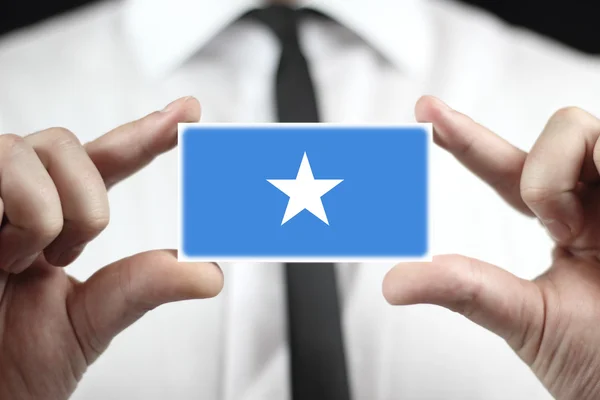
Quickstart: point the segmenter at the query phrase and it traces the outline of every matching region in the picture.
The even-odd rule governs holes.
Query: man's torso
[[[121,123],[140,117],[179,96],[195,95],[202,103],[204,122],[273,122],[273,83],[278,54],[276,42],[266,30],[246,22],[227,27],[182,63],[163,75],[147,74],[123,27],[122,6],[110,3],[84,10],[79,17],[66,18],[0,42],[0,132],[25,134],[52,126],[65,126],[86,142]],[[531,146],[550,114],[561,106],[576,105],[593,112],[600,107],[600,74],[576,56],[530,36],[517,34],[487,18],[479,19],[445,2],[426,5],[432,28],[432,59],[420,73],[408,73],[342,26],[327,21],[306,21],[301,32],[317,87],[323,118],[326,122],[363,123],[413,123],[413,107],[420,94],[435,94],[524,149]],[[167,305],[152,312],[114,340],[108,351],[89,369],[74,399],[118,398],[237,399],[281,398],[288,395],[283,276],[280,265],[225,264],[225,291],[215,299]],[[548,399],[549,395],[503,341],[457,315],[429,305],[394,309],[381,296],[382,277],[392,265],[386,264],[338,265],[350,376],[355,399]],[[441,149],[432,149],[432,223],[433,253],[459,253],[489,261],[527,279],[539,275],[550,262],[550,242],[537,222],[521,217]],[[110,261],[152,248],[177,247],[177,158],[173,151],[111,191],[111,225],[68,271],[82,280]],[[390,12],[403,12],[400,4]]]

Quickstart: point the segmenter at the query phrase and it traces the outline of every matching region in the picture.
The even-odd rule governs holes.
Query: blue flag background
[[[357,127],[323,124],[291,125],[274,124],[257,126],[181,124],[179,133],[180,175],[180,259],[185,260],[197,259],[219,261],[240,259],[249,261],[338,260],[352,261],[425,257],[429,252],[428,192],[429,188],[428,164],[430,133],[430,125],[414,125],[403,127],[368,126]],[[329,226],[306,209],[282,225],[289,197],[266,180],[296,178],[304,153],[306,153],[315,179],[344,179],[321,198],[328,220]]]

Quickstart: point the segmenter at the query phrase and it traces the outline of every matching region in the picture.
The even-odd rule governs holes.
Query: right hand
[[[81,283],[68,276],[61,267],[73,262],[87,244],[107,226],[109,219],[107,189],[151,162],[156,156],[175,147],[177,140],[177,122],[198,122],[200,115],[200,106],[194,98],[184,98],[171,103],[166,109],[120,127],[85,145],[81,145],[75,135],[62,128],[52,128],[22,138],[15,135],[0,135],[0,214],[4,216],[0,231],[0,400],[65,400],[71,395],[86,369],[108,346],[112,338],[148,311],[164,303],[217,296],[223,285],[223,275],[218,265],[210,263],[178,263],[175,250],[150,251],[123,259],[101,269],[85,282]]]
[[[417,121],[433,123],[435,142],[453,155],[477,176],[487,183],[514,208],[525,215],[536,218],[556,241],[551,264],[545,272],[532,281],[522,279],[501,268],[476,259],[459,255],[434,256],[432,261],[423,263],[405,262],[394,267],[385,278],[383,288],[386,299],[394,305],[433,304],[455,311],[503,338],[530,368],[553,396],[561,400],[598,400],[600,396],[600,243],[600,119],[581,109],[570,107],[559,110],[550,119],[530,151],[526,153],[466,116],[432,97],[423,97],[416,105]],[[539,248],[531,245],[530,252],[540,252]],[[529,246],[525,237],[521,245]]]

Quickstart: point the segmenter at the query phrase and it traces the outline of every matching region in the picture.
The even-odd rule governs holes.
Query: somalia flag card
[[[430,254],[429,167],[431,124],[415,124],[399,126],[352,126],[333,124],[274,124],[258,125],[204,124],[179,125],[179,227],[179,260],[194,261],[353,262],[414,259],[428,259]]]

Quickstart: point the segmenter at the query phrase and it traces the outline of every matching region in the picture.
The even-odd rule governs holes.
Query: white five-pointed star
[[[328,225],[329,224],[325,210],[322,202],[321,197],[327,193],[344,180],[336,179],[314,179],[307,155],[304,153],[296,179],[288,179],[284,180],[278,179],[268,179],[267,181],[284,193],[289,196],[289,200],[281,225],[285,223],[305,209],[310,212]]]

